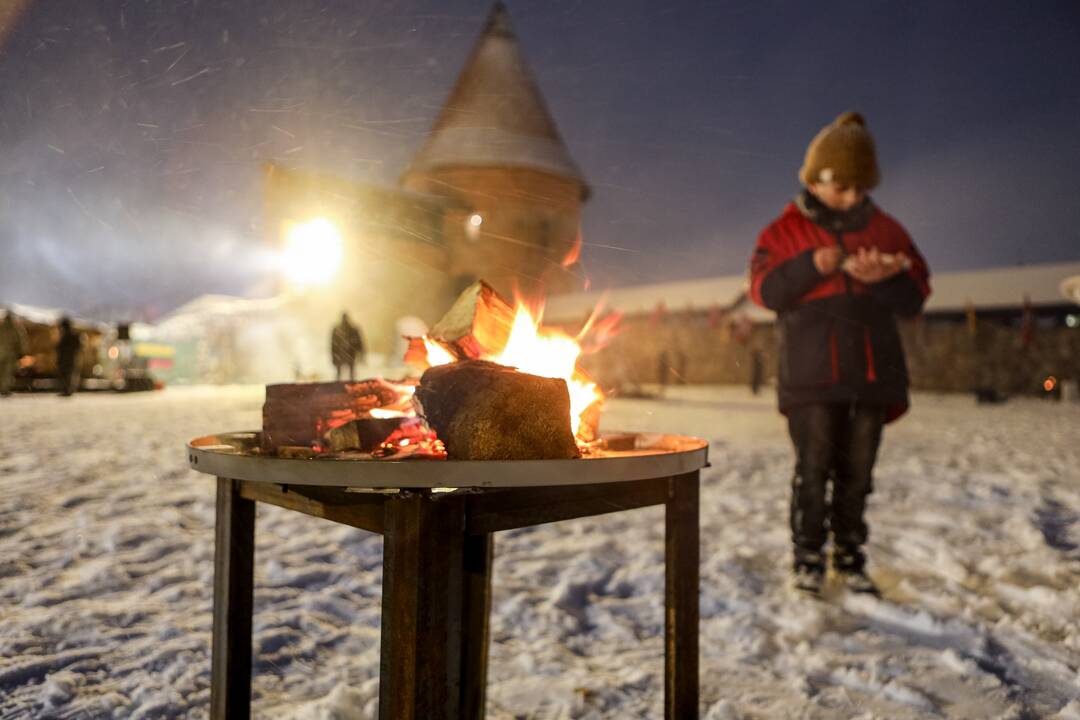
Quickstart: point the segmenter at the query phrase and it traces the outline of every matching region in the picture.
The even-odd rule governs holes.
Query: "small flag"
[[[664,321],[666,313],[666,307],[664,301],[660,299],[650,317],[650,324],[656,325]]]

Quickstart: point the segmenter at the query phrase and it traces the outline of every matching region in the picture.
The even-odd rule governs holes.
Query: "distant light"
[[[1044,380],[1043,387],[1046,392],[1052,392],[1055,388],[1057,384],[1057,379],[1053,376],[1049,376]]]
[[[1066,325],[1070,328],[1075,328],[1080,326],[1080,316],[1073,314],[1068,314],[1065,319]]]
[[[109,347],[108,353],[108,357],[113,360],[116,360],[119,356],[119,349],[116,345]]]
[[[343,249],[341,236],[337,228],[326,218],[317,218],[304,223],[293,225],[286,231],[285,246],[281,259],[281,269],[286,278],[295,285],[302,287],[327,284],[339,270],[342,261]]]
[[[483,221],[483,217],[478,213],[473,213],[468,219],[468,223],[474,228],[478,228],[482,225]]]

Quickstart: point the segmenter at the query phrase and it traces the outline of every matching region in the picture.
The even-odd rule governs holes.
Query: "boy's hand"
[[[877,248],[859,248],[856,254],[850,255],[844,260],[842,270],[855,279],[866,284],[873,284],[890,278],[909,268],[911,264],[909,259],[904,253],[888,254],[880,253]]]
[[[813,260],[815,267],[822,276],[832,275],[838,268],[843,255],[843,251],[841,247],[834,245],[818,248],[814,251]]]

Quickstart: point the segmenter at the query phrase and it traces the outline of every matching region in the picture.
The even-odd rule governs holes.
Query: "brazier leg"
[[[211,685],[211,719],[216,720],[245,720],[250,717],[252,654],[252,618],[255,503],[239,496],[238,481],[218,477],[217,483],[216,510]]]
[[[460,720],[462,656],[464,505],[459,499],[446,497],[437,500],[427,493],[407,492],[386,501],[385,513],[379,714],[380,720]]]
[[[669,479],[669,492],[666,510],[665,568],[666,572],[665,603],[665,719],[670,720],[685,720],[698,718],[699,682],[698,678],[699,586],[699,473],[697,471]]]
[[[491,570],[493,554],[493,535],[489,533],[465,537],[463,554],[464,570],[464,588],[462,632],[461,720],[482,720],[485,712],[490,605],[491,595]]]

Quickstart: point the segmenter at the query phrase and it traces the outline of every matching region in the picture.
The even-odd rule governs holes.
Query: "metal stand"
[[[590,485],[493,489],[470,493],[434,494],[428,491],[408,491],[390,495],[347,493],[339,489],[218,479],[211,706],[212,719],[250,717],[252,599],[255,501],[265,502],[384,535],[382,635],[379,720],[482,720],[484,713],[494,532],[658,504],[666,505],[665,676],[665,719],[690,720],[698,717],[699,472],[674,477]]]

